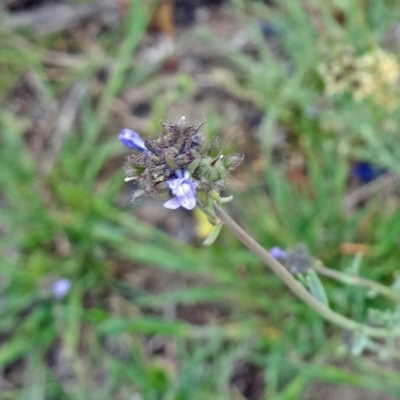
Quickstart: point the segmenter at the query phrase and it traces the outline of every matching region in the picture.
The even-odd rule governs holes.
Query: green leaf
[[[306,282],[309,289],[313,296],[318,300],[325,305],[329,307],[329,301],[324,288],[318,276],[314,270],[308,270],[306,273]]]
[[[203,244],[204,246],[208,246],[212,245],[215,241],[217,239],[222,227],[222,224],[217,224],[212,228],[211,232],[208,237],[204,240]]]

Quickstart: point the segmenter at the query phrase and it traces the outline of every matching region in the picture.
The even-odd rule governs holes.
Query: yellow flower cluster
[[[353,49],[346,47],[340,50],[330,62],[325,63],[320,66],[319,71],[323,79],[325,86],[325,93],[330,96],[349,90],[356,101],[361,101],[365,99],[369,99],[386,109],[391,110],[396,107],[398,96],[398,82],[400,75],[400,66],[398,61],[394,55],[386,52],[381,49],[377,49],[361,56],[357,57]]]

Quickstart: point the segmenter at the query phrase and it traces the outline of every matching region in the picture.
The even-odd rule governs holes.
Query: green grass
[[[0,254],[0,398],[6,400],[101,399],[252,399],[250,388],[242,398],[241,374],[250,368],[253,386],[260,382],[263,399],[307,399],[308,386],[316,381],[368,389],[400,397],[400,385],[388,362],[383,369],[371,356],[348,357],[344,354],[341,329],[329,325],[288,292],[277,278],[225,230],[211,248],[186,244],[139,220],[124,194],[123,169],[125,151],[115,138],[119,128],[111,111],[114,100],[130,87],[141,87],[153,94],[149,131],[156,132],[170,105],[176,105],[194,95],[195,79],[177,71],[172,90],[159,95],[156,88],[167,77],[158,66],[147,66],[138,56],[151,14],[135,0],[122,25],[101,34],[97,44],[102,53],[83,67],[67,71],[57,80],[50,80],[43,59],[46,48],[63,39],[62,34],[40,39],[27,32],[0,33],[0,52],[1,88],[0,98],[4,100],[26,70],[33,71],[46,92],[43,108],[57,100],[74,81],[87,88],[79,106],[78,116],[56,154],[51,146],[43,146],[41,158],[36,155],[27,134],[32,115],[19,115],[11,105],[0,109]],[[385,210],[383,199],[377,195],[350,214],[343,211],[342,202],[347,193],[352,159],[370,160],[398,175],[400,155],[398,132],[400,113],[387,111],[368,101],[357,103],[347,93],[327,100],[312,118],[306,113],[323,95],[323,84],[317,70],[333,43],[350,45],[361,53],[383,45],[386,30],[400,19],[400,7],[396,2],[382,1],[372,6],[356,0],[346,2],[282,1],[278,7],[267,7],[261,2],[236,2],[226,7],[255,43],[257,55],[231,50],[220,38],[212,37],[202,25],[190,31],[208,47],[221,49],[220,55],[234,72],[235,79],[225,89],[237,103],[251,106],[261,114],[257,146],[265,170],[255,172],[250,155],[241,170],[246,190],[236,190],[234,202],[225,207],[266,249],[276,245],[286,248],[303,243],[330,268],[349,272],[358,261],[339,252],[341,243],[367,243],[372,249],[358,267],[360,275],[392,285],[399,270],[400,209]],[[365,290],[342,285],[323,279],[333,309],[362,322],[369,308],[385,310],[393,306],[381,298],[370,297]],[[278,129],[287,133],[287,147],[281,151],[302,156],[307,184],[298,186],[288,179],[288,166],[273,144]],[[204,133],[211,136],[224,133],[227,125],[238,122],[234,118],[214,111],[211,102],[205,111]],[[49,281],[63,277],[72,280],[71,292],[64,300],[56,300],[50,294]],[[278,33],[279,56],[260,33],[259,20],[271,22]],[[99,96],[94,99],[89,90],[101,68],[108,68],[108,78]],[[140,283],[141,276],[151,276],[152,282],[160,282],[161,292]],[[189,323],[190,310],[200,313],[201,324]],[[344,26],[333,17],[339,7],[347,20]],[[186,310],[186,318],[169,316],[170,309]],[[42,169],[41,160],[55,156],[51,169]],[[226,149],[243,150],[224,137]]]

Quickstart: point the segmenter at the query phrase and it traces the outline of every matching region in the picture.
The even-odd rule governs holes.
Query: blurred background
[[[246,157],[229,181],[227,193],[235,199],[224,208],[265,247],[294,248],[300,244],[329,268],[366,277],[400,290],[400,183],[400,116],[399,109],[400,3],[396,0],[164,0],[102,0],[96,1],[2,0],[0,9],[0,400],[109,400],[191,400],[400,399],[400,350],[393,341],[389,350],[384,342],[367,349],[337,327],[328,324],[291,294],[275,276],[225,229],[211,248],[201,246],[211,229],[205,217],[197,211],[163,209],[163,199],[151,198],[131,206],[132,183],[124,183],[124,163],[129,151],[116,140],[122,127],[133,129],[143,137],[157,137],[161,120],[205,120],[202,132],[208,138],[219,137],[225,152],[242,152]],[[332,308],[360,322],[373,312],[393,316],[397,306],[365,289],[323,279]]]

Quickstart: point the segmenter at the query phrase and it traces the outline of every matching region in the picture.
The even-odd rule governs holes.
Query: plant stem
[[[374,281],[360,277],[347,274],[331,269],[325,267],[318,261],[312,268],[319,274],[342,282],[351,285],[355,285],[367,288],[372,290],[396,302],[396,303],[400,303],[400,293],[393,290],[386,286]]]
[[[241,241],[245,246],[259,257],[275,274],[279,276],[289,289],[300,299],[325,319],[345,329],[361,333],[371,337],[382,338],[400,335],[400,329],[389,329],[372,327],[352,320],[342,315],[335,312],[320,302],[315,298],[301,285],[285,267],[274,258],[257,242],[234,221],[220,206],[215,203],[216,214],[237,239]]]

